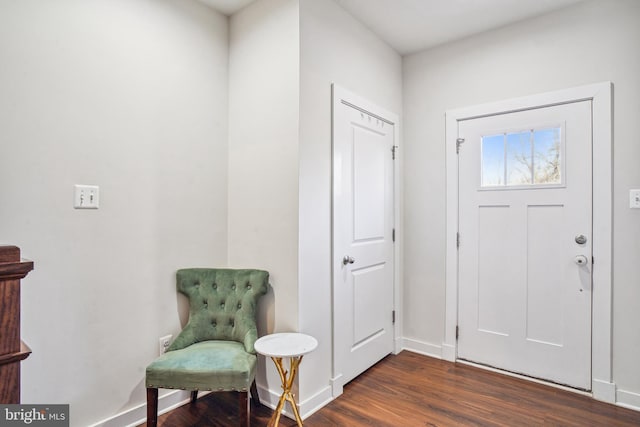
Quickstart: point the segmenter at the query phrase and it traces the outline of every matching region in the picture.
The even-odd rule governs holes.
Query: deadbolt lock
[[[575,237],[575,242],[578,244],[585,244],[587,241],[587,237],[581,234]]]

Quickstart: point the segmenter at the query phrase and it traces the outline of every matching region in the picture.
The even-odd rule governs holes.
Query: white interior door
[[[385,117],[385,113],[370,105],[364,105],[345,91],[334,87],[333,136],[333,249],[334,343],[334,381],[340,391],[342,386],[388,354],[392,352],[394,339],[392,317],[394,300],[393,223],[393,176],[394,120]]]
[[[467,120],[459,122],[459,238],[458,357],[464,359],[586,390],[591,388],[592,152],[591,101],[578,102]]]

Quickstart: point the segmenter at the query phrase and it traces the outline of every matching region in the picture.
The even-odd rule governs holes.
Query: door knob
[[[575,263],[579,265],[585,265],[588,263],[588,259],[586,256],[582,255],[579,255],[575,257]]]
[[[342,261],[343,265],[352,264],[355,262],[355,259],[347,255],[345,255]]]

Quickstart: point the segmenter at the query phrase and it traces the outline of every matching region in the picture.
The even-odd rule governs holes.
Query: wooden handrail
[[[11,404],[20,403],[20,362],[30,355],[31,349],[20,340],[20,280],[26,276],[34,267],[33,261],[21,259],[19,247],[14,246],[0,246],[0,379],[0,404]]]

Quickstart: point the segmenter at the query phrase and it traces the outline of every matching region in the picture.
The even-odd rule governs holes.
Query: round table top
[[[301,333],[294,333],[277,333],[264,336],[260,338],[255,342],[254,347],[257,352],[263,355],[273,357],[291,357],[300,356],[311,352],[316,349],[318,342],[314,337]]]

